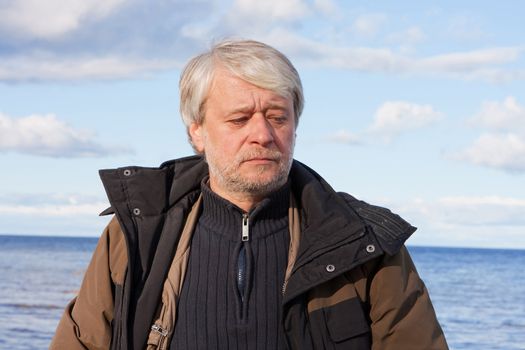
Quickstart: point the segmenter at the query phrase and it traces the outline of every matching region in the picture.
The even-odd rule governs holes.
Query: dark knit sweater
[[[203,202],[202,212],[192,237],[190,254],[187,271],[178,305],[177,319],[170,349],[285,349],[285,340],[281,322],[282,287],[288,258],[289,236],[288,224],[289,186],[285,186],[262,201],[247,214],[235,205],[213,193],[206,184],[202,184]],[[242,241],[243,221],[247,216],[245,223],[248,228],[248,240]]]

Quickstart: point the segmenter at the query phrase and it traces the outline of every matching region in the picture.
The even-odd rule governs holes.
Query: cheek
[[[278,137],[279,143],[279,147],[281,151],[286,152],[292,153],[294,148],[295,142],[295,130],[285,130],[287,131],[281,133]]]
[[[221,136],[223,137],[214,137],[207,140],[207,144],[209,149],[213,149],[213,152],[217,158],[225,161],[235,156],[238,152],[239,148],[234,137],[226,135]]]

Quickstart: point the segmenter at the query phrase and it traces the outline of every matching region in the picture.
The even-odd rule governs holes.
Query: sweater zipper
[[[249,241],[249,217],[247,213],[245,213],[243,214],[242,223],[242,241],[244,242]]]
[[[247,264],[246,244],[249,240],[249,217],[247,213],[244,213],[242,219],[242,227],[241,238],[242,242],[237,259],[237,285],[242,304],[244,302],[244,298],[246,286]]]
[[[240,300],[240,309],[239,320],[245,321],[247,302],[245,299],[247,284],[247,280],[248,258],[246,250],[246,244],[249,240],[249,215],[246,213],[244,213],[242,219],[242,230],[241,235],[242,245],[239,251],[238,261],[237,266],[237,287],[239,292]]]

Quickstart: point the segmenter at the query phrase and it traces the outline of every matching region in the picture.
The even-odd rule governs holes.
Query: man
[[[100,171],[112,207],[104,213],[115,213],[100,240],[77,297],[67,307],[51,345],[53,349],[356,349],[447,349],[446,341],[437,320],[426,289],[419,277],[403,243],[416,229],[386,209],[366,204],[344,193],[337,193],[314,171],[293,159],[296,128],[303,108],[303,93],[298,73],[286,57],[267,45],[252,41],[225,41],[190,61],[180,78],[181,112],[192,146],[199,155],[167,162],[158,169],[131,167]]]

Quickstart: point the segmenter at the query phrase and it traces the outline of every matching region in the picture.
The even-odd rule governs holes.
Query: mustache
[[[266,149],[262,150],[257,149],[253,150],[250,150],[242,153],[238,155],[236,160],[239,164],[245,161],[248,161],[254,159],[260,158],[269,159],[274,161],[278,161],[282,159],[282,154],[280,151],[276,150],[270,150]]]

